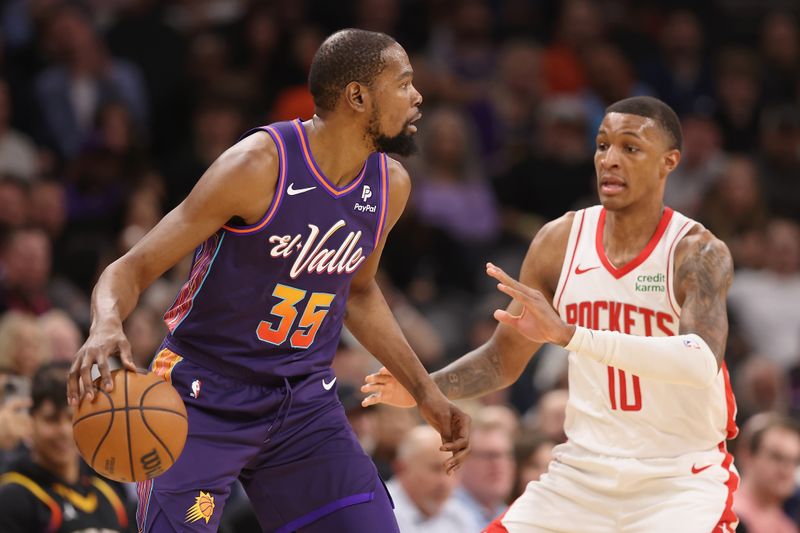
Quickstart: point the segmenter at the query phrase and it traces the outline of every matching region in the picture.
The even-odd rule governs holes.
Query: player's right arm
[[[521,334],[514,328],[501,322],[490,339],[481,346],[431,375],[437,385],[449,399],[459,399],[477,397],[508,386],[515,382],[541,344],[530,340]],[[542,227],[531,243],[522,264],[520,278],[524,284],[541,292],[548,302],[552,302],[558,282],[574,214],[570,212]],[[413,399],[385,368],[377,373],[366,377],[366,383],[361,390],[369,394],[363,402],[364,406],[382,403],[405,407],[414,405]],[[523,312],[523,305],[513,299],[505,311],[513,316]]]
[[[92,294],[92,321],[89,337],[77,353],[68,377],[68,401],[75,406],[80,398],[80,383],[89,399],[93,398],[91,375],[92,366],[97,363],[105,391],[111,391],[113,387],[108,364],[108,357],[119,355],[125,368],[135,370],[130,347],[122,329],[122,322],[133,310],[143,290],[231,219],[237,216],[247,224],[259,220],[267,210],[273,198],[278,175],[278,150],[267,133],[257,133],[247,137],[226,151],[210,166],[184,201],[169,213],[127,253],[107,267],[100,276]]]

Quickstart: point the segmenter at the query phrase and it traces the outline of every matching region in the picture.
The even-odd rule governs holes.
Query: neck
[[[344,187],[357,177],[367,158],[374,150],[366,141],[363,128],[358,125],[349,117],[331,115],[323,118],[315,114],[311,120],[303,123],[308,138],[310,151],[316,162],[326,177],[337,187]]]
[[[34,451],[33,454],[33,461],[44,469],[70,484],[74,484],[78,482],[80,469],[78,460],[67,461],[63,462],[53,462],[49,461],[40,454]]]
[[[607,210],[603,234],[603,244],[608,258],[618,267],[635,258],[645,247],[655,232],[663,214],[664,207],[660,195],[651,204],[644,207],[630,208],[617,211]]]

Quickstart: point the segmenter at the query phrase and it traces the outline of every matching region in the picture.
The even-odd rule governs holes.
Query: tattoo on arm
[[[459,399],[479,396],[500,388],[505,385],[503,377],[501,358],[497,351],[486,346],[483,350],[478,350],[467,355],[457,361],[434,373],[432,377],[439,388],[450,399]]]
[[[717,240],[702,243],[686,257],[679,269],[676,277],[686,293],[682,308],[679,334],[695,333],[705,340],[721,365],[724,355],[728,331],[728,324],[726,304],[726,297],[733,278],[733,266],[730,254],[724,244]]]

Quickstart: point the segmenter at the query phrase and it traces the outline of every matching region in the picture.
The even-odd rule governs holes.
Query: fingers
[[[381,395],[380,391],[370,395],[364,398],[361,403],[362,407],[367,407],[381,403]]]
[[[119,350],[120,358],[124,368],[135,373],[137,370],[135,363],[133,360],[132,351],[130,344],[127,339],[123,339],[119,344]],[[112,389],[105,388],[109,393]],[[113,389],[113,383],[112,386]]]
[[[503,284],[510,286],[519,290],[523,290],[527,287],[508,275],[503,270],[491,263],[487,263],[486,268],[487,274],[501,282]]]
[[[109,366],[108,359],[104,357],[105,358],[98,359],[97,363],[101,378],[104,390],[109,393],[113,391],[113,381],[111,377],[111,372]]]
[[[454,473],[459,469],[461,465],[468,456],[470,451],[468,447],[467,447],[454,454],[451,458],[446,461],[445,464],[446,471],[450,476]]]
[[[94,386],[91,377],[91,371],[93,364],[93,358],[90,356],[85,356],[82,360],[79,367],[80,377],[80,382],[83,388],[83,395],[91,402],[94,398]]]
[[[520,316],[516,316],[511,314],[504,310],[495,310],[493,314],[494,318],[499,322],[516,328],[519,322]]]
[[[82,358],[80,350],[70,368],[67,381],[67,400],[69,405],[76,406],[79,402],[79,374],[80,362]]]

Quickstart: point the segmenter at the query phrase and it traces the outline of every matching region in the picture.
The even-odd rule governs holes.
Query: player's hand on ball
[[[84,396],[91,402],[95,396],[91,372],[93,365],[97,364],[103,388],[106,392],[111,392],[113,388],[113,382],[109,365],[109,357],[118,356],[121,360],[123,367],[135,373],[136,367],[132,358],[131,347],[124,333],[121,322],[108,322],[101,325],[93,325],[90,335],[86,341],[77,353],[69,372],[67,387],[67,398],[70,405],[76,406]]]
[[[397,407],[407,408],[415,406],[416,402],[411,395],[394,377],[389,370],[383,367],[376,373],[365,376],[365,384],[361,387],[361,391],[369,395],[362,402],[362,406],[365,407],[381,403]]]
[[[523,306],[522,312],[518,315],[513,315],[505,310],[495,310],[494,317],[497,321],[515,328],[518,332],[532,341],[539,343],[552,343],[564,346],[570,341],[574,332],[574,327],[568,325],[561,319],[547,300],[540,291],[530,288],[509,276],[501,269],[491,263],[487,263],[486,270],[488,275],[498,280],[497,289],[513,298]]]

